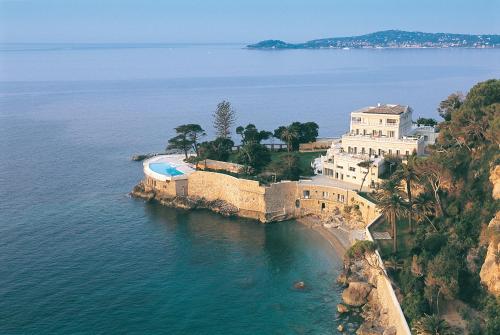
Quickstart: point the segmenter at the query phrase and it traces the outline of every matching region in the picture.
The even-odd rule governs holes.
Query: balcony
[[[402,138],[398,138],[383,136],[369,134],[365,135],[359,134],[359,135],[348,133],[344,135],[343,134],[342,139],[350,140],[371,141],[388,143],[392,142],[393,143],[399,142],[400,143],[418,143],[424,139],[420,136],[403,136]]]

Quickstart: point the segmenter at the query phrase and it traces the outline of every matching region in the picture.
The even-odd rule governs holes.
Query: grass
[[[311,168],[311,162],[316,158],[326,153],[326,151],[319,151],[317,152],[292,152],[297,155],[298,155],[299,159],[299,164],[302,171],[305,171],[301,174],[304,176],[312,176],[313,172]],[[280,160],[280,158],[288,153],[287,151],[270,151],[271,158],[271,162]],[[231,153],[231,154],[228,160],[230,162],[236,162],[237,153]]]
[[[303,171],[302,176],[312,176],[313,172],[311,168],[311,162],[316,158],[326,153],[326,150],[321,152],[292,152],[298,155],[299,159],[299,165],[302,171]],[[271,153],[271,162],[279,160],[282,156],[288,153],[285,151],[275,151]]]
[[[411,250],[413,246],[413,242],[414,236],[410,232],[407,219],[400,219],[397,223],[397,241],[398,251],[395,256],[399,259],[403,259],[411,256]],[[377,240],[381,255],[385,259],[393,255],[393,240]],[[384,220],[371,228],[371,232],[391,232],[391,226]]]

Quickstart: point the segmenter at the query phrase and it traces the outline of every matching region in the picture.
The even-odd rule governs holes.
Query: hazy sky
[[[352,35],[388,29],[414,30],[432,32],[474,33],[481,34],[491,33],[500,34],[500,0],[285,0],[281,1],[275,0],[0,0],[0,39],[7,42],[251,42],[271,38],[281,39],[293,42],[325,37]]]

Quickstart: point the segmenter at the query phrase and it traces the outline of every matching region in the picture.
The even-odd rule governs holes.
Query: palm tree
[[[433,213],[434,206],[432,198],[430,194],[426,193],[421,193],[414,199],[412,204],[412,208],[416,221],[421,221],[425,220],[433,227],[435,231],[438,231],[436,227],[433,223],[430,217]]]
[[[368,159],[357,164],[359,167],[367,169],[366,170],[366,172],[362,180],[362,182],[360,187],[359,192],[362,192],[362,188],[367,177],[373,165],[373,161],[372,160],[368,158]]]
[[[435,315],[428,315],[426,314],[418,320],[415,324],[412,330],[418,335],[451,335],[452,333],[449,326],[447,322],[441,319]]]
[[[404,180],[406,185],[406,192],[409,206],[408,219],[410,233],[413,233],[412,216],[413,203],[412,192],[412,187],[415,183],[419,181],[419,177],[417,173],[416,164],[416,157],[418,157],[414,154],[408,157],[406,164],[401,164],[398,169],[395,173],[394,176],[400,180]]]
[[[403,193],[399,188],[398,182],[394,179],[390,179],[384,182],[381,187],[381,191],[377,195],[377,201],[378,199],[377,207],[391,226],[392,230],[393,246],[393,252],[397,253],[397,220],[407,213],[407,208],[406,203],[403,197]]]
[[[287,144],[287,150],[289,153],[292,148],[291,149],[292,144],[291,146],[292,141],[298,137],[297,131],[293,128],[290,126],[287,127],[282,130],[281,134],[280,139],[286,142]]]

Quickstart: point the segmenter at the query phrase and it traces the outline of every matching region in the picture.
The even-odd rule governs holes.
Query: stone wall
[[[376,283],[378,299],[383,304],[384,314],[386,314],[391,326],[396,327],[396,335],[411,335],[411,332],[393,288],[390,280],[389,279],[381,257],[377,249],[376,254],[377,262],[383,270],[374,272],[375,277],[372,281]],[[382,219],[380,215],[368,225],[366,229],[366,235],[368,240],[374,242],[374,240],[369,229],[371,225]]]
[[[259,185],[259,181],[240,179],[227,175],[218,173],[203,171],[197,171],[190,174],[188,178],[189,187],[188,188],[188,196],[193,197],[201,197],[210,200],[222,200],[239,208],[239,215],[243,217],[247,217],[263,221],[265,221],[266,206],[264,198],[265,188]]]
[[[216,200],[222,200],[238,208],[238,215],[259,220],[263,222],[281,221],[310,214],[325,216],[344,214],[347,205],[352,213],[359,216],[359,220],[367,224],[377,215],[375,205],[366,199],[360,196],[354,191],[332,186],[318,185],[308,182],[284,181],[266,186],[260,185],[258,181],[242,179],[220,173],[204,171],[195,171],[186,179],[167,181],[160,181],[146,176],[144,182],[146,190],[154,190],[160,195],[169,197],[186,196],[193,198],[203,198],[209,201]]]
[[[240,173],[244,168],[244,166],[239,164],[221,161],[207,159],[201,161],[197,163],[197,168],[203,170],[209,169],[210,170],[216,170],[225,171],[233,173]]]

